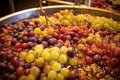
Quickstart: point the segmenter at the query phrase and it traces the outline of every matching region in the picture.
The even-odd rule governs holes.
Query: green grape
[[[57,60],[59,57],[59,53],[56,51],[52,51],[50,55],[50,59],[53,60]]]
[[[40,58],[35,59],[35,64],[39,67],[43,67],[44,63],[44,59],[42,57],[38,57]]]
[[[68,77],[69,73],[70,72],[68,68],[61,68],[60,72],[64,77]]]
[[[104,28],[109,29],[110,25],[108,23],[104,23]]]
[[[28,74],[26,78],[28,79],[26,80],[36,80],[35,76],[31,74],[30,74],[29,75]]]
[[[34,48],[34,50],[38,49],[42,51],[43,50],[43,46],[40,44],[41,45],[36,45]]]
[[[60,53],[62,54],[66,54],[68,50],[69,49],[65,46],[62,46],[60,49]]]
[[[97,23],[95,26],[95,28],[101,29],[99,28],[101,28],[101,24]]]
[[[18,80],[27,80],[27,77],[25,75],[21,75],[23,76],[20,76]]]
[[[57,62],[56,60],[50,60],[49,64],[51,65]]]
[[[65,9],[64,12],[65,15],[69,13],[69,10],[67,9]]]
[[[38,49],[35,49],[34,52],[34,56],[36,57],[40,57],[41,55],[42,50]]]
[[[46,21],[45,16],[41,16],[38,18],[41,24],[46,24]]]
[[[62,68],[61,67],[60,63],[56,63],[58,62],[52,64],[52,70],[57,71],[58,71]]]
[[[65,64],[67,61],[67,56],[65,54],[61,54],[59,57],[59,62],[63,64]]]
[[[62,23],[67,26],[71,24],[70,23],[69,20],[65,19],[66,20],[62,20]]]
[[[58,47],[52,47],[50,48],[49,49],[50,53],[54,51],[58,52],[59,54],[60,50]]]
[[[34,55],[33,54],[30,54],[26,55],[26,59],[25,57],[26,62],[28,62],[29,63],[34,61]]]
[[[64,80],[64,76],[60,73],[58,73],[56,79],[57,80]]]
[[[50,71],[49,71],[48,75],[48,79],[51,80],[52,80],[56,79],[57,73],[57,72],[52,70]]]
[[[114,43],[110,43],[110,46],[112,46],[116,47],[116,44]]]
[[[95,42],[101,42],[103,40],[100,38],[95,38]]]
[[[72,58],[69,60],[69,64],[73,66],[77,65],[77,59],[76,58]]]
[[[96,33],[95,36],[96,38],[100,38],[100,34]]]
[[[50,60],[50,54],[48,50],[43,50],[41,54],[41,56],[45,59],[43,60],[48,60],[46,61]]]
[[[27,54],[34,54],[34,51],[33,50],[29,50]]]
[[[48,35],[47,30],[43,30],[42,32],[42,36],[44,36]]]
[[[38,67],[34,66],[30,68],[30,74],[32,74],[36,79],[38,77],[40,73],[40,69]]]
[[[21,52],[19,55],[20,58],[25,59],[25,58],[27,54],[26,52]]]
[[[41,34],[41,29],[39,28],[35,28],[34,31],[35,34]]]
[[[90,32],[89,37],[93,38],[91,37],[94,37],[94,35],[95,34],[91,33]]]

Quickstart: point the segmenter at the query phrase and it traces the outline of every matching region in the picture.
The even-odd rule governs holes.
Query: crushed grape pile
[[[120,80],[120,23],[111,19],[105,18],[106,17],[93,16],[89,14],[79,14],[75,15],[70,11],[66,9],[67,10],[62,10],[53,14],[48,17],[49,21],[49,25],[47,27],[46,22],[46,20],[44,16],[40,16],[36,18],[27,19],[21,20],[15,23],[7,25],[7,24],[4,25],[0,27],[0,80]]]

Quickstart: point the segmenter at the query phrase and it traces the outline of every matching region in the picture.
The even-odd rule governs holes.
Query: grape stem
[[[48,18],[46,12],[43,10],[42,5],[42,0],[40,0],[40,6],[39,6],[41,10],[45,17],[46,21],[46,25],[48,26]],[[40,16],[40,12],[38,15]]]

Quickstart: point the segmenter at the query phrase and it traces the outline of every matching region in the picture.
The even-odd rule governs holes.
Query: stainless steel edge
[[[90,7],[84,6],[77,6],[63,5],[57,5],[53,6],[47,6],[42,8],[46,11],[46,15],[47,13],[48,15],[56,12],[60,10],[68,9],[73,10],[75,11],[73,12],[77,14],[80,13],[84,13],[82,14],[87,13],[88,13],[92,15],[99,16],[103,16],[108,18],[112,18],[117,21],[120,21],[120,14],[110,11],[102,9]],[[8,24],[13,23],[22,19],[34,17],[37,17],[38,15],[38,10],[42,16],[43,15],[40,9],[38,8],[30,8],[32,9],[28,9],[24,10],[11,14],[8,15],[0,18],[0,26],[4,24]]]

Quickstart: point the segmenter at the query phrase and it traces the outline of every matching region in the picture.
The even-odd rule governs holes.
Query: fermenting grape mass
[[[73,15],[72,11],[65,9],[67,10],[62,10],[53,14],[48,16],[49,22],[48,26],[47,24],[46,26],[46,20],[44,16],[40,16],[36,18],[27,19],[21,20],[15,23],[7,25],[7,24],[1,26],[0,31],[0,80],[119,80],[120,78],[120,23],[111,19],[105,18],[106,17],[93,16],[89,14],[81,14]]]

